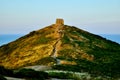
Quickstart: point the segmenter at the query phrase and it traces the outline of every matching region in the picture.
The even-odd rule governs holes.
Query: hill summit
[[[104,67],[105,69],[109,69],[109,73],[112,69],[117,70],[120,65],[119,66],[120,60],[120,46],[119,44],[106,39],[98,35],[93,34],[83,30],[77,28],[73,26],[64,25],[64,20],[62,19],[57,19],[55,24],[53,24],[42,29],[30,32],[30,33],[14,41],[0,47],[0,65],[5,67],[7,68],[14,69],[27,66],[36,65],[45,65],[49,66],[58,65],[69,65],[78,66],[82,69],[91,69],[92,71],[93,66],[95,66],[99,65],[99,67],[100,69]]]

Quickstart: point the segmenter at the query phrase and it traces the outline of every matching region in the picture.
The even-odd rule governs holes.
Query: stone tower
[[[64,20],[62,19],[56,19],[56,24],[61,25],[61,24],[64,25]]]

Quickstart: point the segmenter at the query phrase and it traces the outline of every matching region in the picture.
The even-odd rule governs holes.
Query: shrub
[[[4,78],[0,73],[0,80],[6,80],[8,79]]]
[[[58,72],[60,73],[54,72],[49,72],[49,76],[55,78],[65,79],[69,79],[71,77],[69,76],[73,76],[72,75],[68,73]]]
[[[76,72],[68,71],[54,70],[49,70],[51,71],[47,71],[50,77],[58,78],[63,79],[67,79],[80,80],[88,80],[92,77],[87,73],[82,73]]]
[[[0,74],[7,76],[13,76],[13,71],[8,69],[6,69],[2,66],[0,66]]]
[[[48,74],[46,72],[31,70],[33,69],[20,69],[20,70],[15,72],[14,75],[15,73],[15,77],[22,78],[29,78],[33,80],[34,79],[38,79],[45,80],[43,79],[48,78]]]

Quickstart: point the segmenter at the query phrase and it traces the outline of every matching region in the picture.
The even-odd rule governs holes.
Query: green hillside
[[[27,66],[38,65],[44,65],[51,66],[55,69],[65,70],[83,72],[81,71],[92,73],[90,74],[103,75],[114,77],[120,77],[120,68],[119,70],[120,64],[120,44],[113,42],[102,37],[77,28],[72,26],[64,25],[64,22],[60,20],[61,21],[57,21],[56,23],[39,30],[31,32],[28,34],[8,44],[4,45],[0,47],[0,65],[5,67],[6,68],[11,69],[15,69]]]

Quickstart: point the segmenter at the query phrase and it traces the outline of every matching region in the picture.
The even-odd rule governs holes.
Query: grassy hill
[[[92,74],[104,75],[109,76],[116,77],[120,77],[120,68],[119,70],[120,64],[120,46],[119,44],[106,39],[98,35],[93,34],[83,30],[77,28],[73,26],[70,26],[62,24],[54,24],[52,25],[51,25],[39,30],[30,32],[30,33],[8,44],[1,46],[0,47],[0,65],[5,67],[6,68],[11,69],[15,69],[27,66],[36,65],[44,65],[51,66],[55,69],[65,70],[76,71],[83,72],[81,71],[86,71]]]

